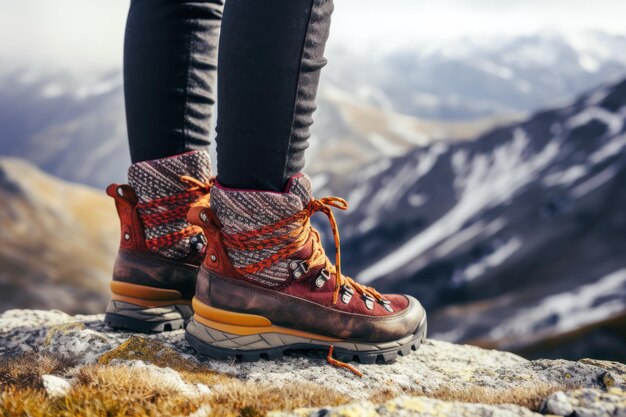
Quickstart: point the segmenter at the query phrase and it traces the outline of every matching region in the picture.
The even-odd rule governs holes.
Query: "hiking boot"
[[[204,196],[207,200],[212,182],[209,154],[201,151],[195,151],[168,158],[136,163],[129,168],[129,185],[112,184],[107,189],[107,194],[114,198],[121,225],[121,237],[119,251],[115,262],[111,287],[113,295],[107,307],[104,322],[111,327],[143,332],[158,332],[182,328],[192,315],[191,300],[195,291],[197,273],[206,249],[206,240],[200,227],[189,224],[186,218],[188,209],[193,202]]]
[[[207,238],[206,258],[200,268],[195,296],[193,300],[194,315],[186,329],[186,339],[197,351],[219,359],[232,358],[250,360],[279,358],[288,349],[329,349],[332,345],[337,358],[342,361],[357,360],[362,363],[386,362],[416,350],[426,335],[426,313],[416,298],[405,295],[382,295],[372,288],[361,285],[341,274],[339,235],[331,208],[347,209],[347,202],[337,197],[318,199],[311,198],[311,181],[306,175],[299,174],[291,178],[284,193],[228,189],[216,183],[211,192],[211,205],[197,203],[189,210],[188,221],[202,227]],[[328,215],[335,240],[336,261],[334,266],[327,258],[320,242],[320,234],[311,226],[310,216],[318,211]]]

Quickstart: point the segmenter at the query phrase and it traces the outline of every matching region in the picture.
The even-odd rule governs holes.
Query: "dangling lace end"
[[[327,357],[328,364],[329,363],[334,366],[346,369],[350,371],[356,375],[360,377],[364,377],[364,374],[359,371],[354,367],[353,366],[333,358],[332,355],[333,357],[334,346],[330,345]]]

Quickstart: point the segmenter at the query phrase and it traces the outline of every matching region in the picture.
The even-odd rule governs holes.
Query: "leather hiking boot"
[[[186,329],[186,339],[197,351],[219,359],[232,358],[250,360],[279,358],[288,349],[329,349],[329,361],[333,350],[340,361],[357,360],[362,363],[386,362],[417,349],[426,335],[426,313],[416,298],[405,295],[382,295],[372,288],[361,285],[341,274],[339,235],[331,208],[347,209],[347,202],[336,197],[312,199],[310,179],[302,173],[292,177],[284,193],[228,189],[216,183],[211,192],[211,206],[199,203],[192,206],[188,216],[190,222],[202,227],[207,238],[206,258],[200,268],[195,296],[193,300],[194,315]],[[322,212],[329,218],[336,246],[336,262],[333,266],[324,253],[318,232],[311,227],[310,216],[316,212]]]
[[[112,184],[107,189],[107,194],[114,198],[121,225],[121,237],[119,251],[115,262],[111,287],[113,294],[107,308],[104,321],[108,326],[142,332],[159,332],[183,328],[193,313],[191,303],[195,290],[197,273],[206,249],[206,239],[200,227],[189,224],[186,218],[190,205],[203,196],[208,206],[208,197],[212,184],[209,154],[201,151],[194,151],[172,157],[133,164],[129,170],[129,185]]]

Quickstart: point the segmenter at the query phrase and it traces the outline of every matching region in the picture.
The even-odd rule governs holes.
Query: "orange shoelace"
[[[314,199],[302,210],[289,217],[271,225],[267,225],[255,230],[233,234],[223,234],[224,245],[231,249],[255,251],[282,246],[269,257],[256,263],[237,268],[238,272],[244,274],[253,274],[263,270],[273,265],[280,260],[287,258],[297,251],[313,236],[312,243],[312,254],[306,261],[309,268],[322,266],[331,274],[335,274],[336,278],[332,304],[336,304],[342,287],[349,286],[353,288],[360,294],[372,297],[379,301],[384,300],[381,294],[373,288],[362,285],[341,273],[341,262],[340,239],[337,223],[332,208],[347,210],[349,205],[344,199],[337,197],[327,197],[320,199]],[[321,212],[327,215],[330,223],[335,245],[336,262],[333,266],[324,252],[319,232],[311,226],[310,218],[316,212]],[[365,376],[353,366],[333,358],[334,346],[330,345],[326,359],[330,365],[346,369],[360,377]],[[285,233],[279,234],[284,230],[290,230]]]
[[[297,251],[313,236],[312,241],[313,245],[311,257],[306,260],[309,268],[323,266],[328,272],[336,276],[333,298],[333,304],[336,304],[342,287],[350,286],[360,294],[372,297],[379,301],[384,300],[381,294],[373,288],[362,285],[341,273],[341,262],[340,239],[337,223],[331,208],[348,209],[348,204],[344,199],[337,197],[327,197],[320,199],[314,199],[302,210],[276,223],[264,226],[255,230],[233,234],[223,234],[224,245],[231,249],[255,251],[279,247],[272,255],[256,263],[236,268],[241,274],[253,274],[259,272],[292,255]],[[335,244],[335,266],[330,262],[324,251],[319,233],[311,225],[310,218],[316,212],[322,212],[328,216]],[[281,230],[291,230],[280,235]]]
[[[144,203],[137,203],[138,208],[145,213],[157,209],[163,209],[165,210],[142,215],[142,220],[144,227],[151,228],[166,223],[185,218],[190,205],[192,203],[201,197],[209,194],[211,188],[214,184],[214,178],[205,183],[195,178],[188,176],[181,176],[180,180],[189,185],[188,189],[178,194],[157,199]],[[201,227],[190,225],[183,229],[151,239],[146,240],[146,247],[153,249],[158,249],[162,247],[173,245],[183,239],[197,234],[202,232]]]
[[[333,358],[333,356],[334,346],[330,345],[328,353],[326,358],[328,362],[328,363],[334,366],[346,369],[350,371],[356,375],[360,377],[364,377],[364,374],[359,371],[353,366],[346,363]]]

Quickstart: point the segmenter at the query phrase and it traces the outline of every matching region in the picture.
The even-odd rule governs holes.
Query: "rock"
[[[626,416],[626,392],[618,388],[609,388],[607,392],[595,389],[584,388],[565,392],[557,392],[552,394],[546,399],[545,406],[546,412],[562,416],[592,417],[611,416]]]
[[[211,415],[212,409],[211,407],[207,405],[203,405],[194,412],[185,417],[208,417]]]
[[[212,400],[237,404],[257,404],[252,408],[241,407],[240,414],[253,416],[259,406],[266,411],[277,410],[275,415],[365,415],[380,416],[403,415],[485,416],[533,415],[543,405],[543,411],[562,416],[578,413],[623,413],[625,398],[622,390],[624,365],[603,361],[527,360],[514,354],[432,340],[426,340],[418,352],[384,365],[355,365],[366,377],[358,378],[344,369],[333,367],[325,361],[325,352],[296,352],[287,354],[282,360],[251,363],[220,361],[196,354],[184,340],[184,330],[158,334],[138,335],[111,329],[103,324],[102,315],[72,316],[56,311],[13,310],[0,314],[0,356],[19,355],[26,352],[35,352],[71,360],[75,367],[55,376],[47,375],[43,379],[49,395],[66,395],[52,386],[60,380],[73,379],[84,384],[90,368],[101,375],[129,375],[150,380],[149,392],[161,390],[177,398],[189,398],[195,408],[186,405],[187,415],[203,415],[220,405]]]
[[[545,402],[544,409],[548,414],[563,416],[568,416],[572,414],[574,410],[572,405],[570,403],[568,398],[565,393],[561,392],[556,392],[548,397]]]
[[[598,360],[585,358],[580,360],[579,362],[600,367],[608,371],[603,379],[603,383],[608,387],[614,387],[626,390],[626,365],[618,362]]]
[[[373,417],[389,417],[393,416],[406,417],[413,416],[428,417],[451,416],[460,417],[464,416],[487,417],[527,417],[534,416],[539,417],[540,415],[522,407],[513,405],[490,405],[455,402],[449,402],[423,397],[416,397],[402,396],[379,405],[375,405],[369,401],[357,402],[346,405],[328,409],[317,410],[307,409],[295,410],[291,412],[271,413],[270,417],[343,417],[350,416]]]
[[[62,378],[52,375],[42,375],[42,382],[47,393],[49,395],[52,397],[62,397],[66,395],[71,388],[71,384],[66,380]]]

